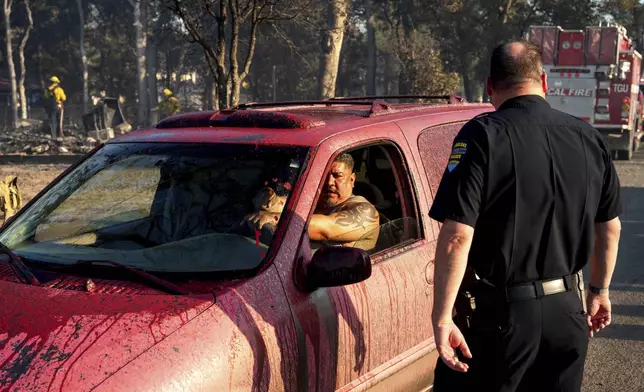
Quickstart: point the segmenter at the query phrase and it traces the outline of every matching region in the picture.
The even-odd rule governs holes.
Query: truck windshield
[[[277,223],[291,193],[291,184],[295,184],[307,152],[307,148],[224,144],[121,143],[108,144],[65,176],[6,227],[0,235],[0,241],[19,255],[30,261],[69,265],[78,260],[109,260],[151,272],[216,272],[245,270],[257,267],[268,252],[276,225],[267,230],[256,231],[247,218],[258,210],[257,196],[270,188],[281,201],[275,219]]]

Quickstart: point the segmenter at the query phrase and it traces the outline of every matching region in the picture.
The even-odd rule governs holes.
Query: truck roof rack
[[[262,108],[294,106],[302,106],[325,105],[329,106],[342,104],[347,105],[359,105],[363,106],[368,105],[372,105],[374,102],[370,100],[356,100],[351,101],[335,102],[328,100],[309,100],[289,101],[267,102],[251,102],[239,104],[223,110],[242,110],[254,108]]]
[[[389,103],[385,102],[386,99],[406,99],[439,100],[444,101],[449,104],[456,104],[466,102],[462,97],[454,95],[384,95],[380,96],[341,97],[335,97],[324,100],[306,100],[273,102],[251,102],[239,104],[235,106],[224,109],[221,111],[230,111],[243,110],[257,108],[285,107],[294,106],[308,106],[323,105],[329,107],[333,105],[344,105],[367,106],[371,108],[367,114],[369,116],[380,111],[389,109]]]
[[[349,100],[327,100],[295,101],[271,102],[253,102],[241,104],[222,110],[223,111],[230,111],[243,110],[255,108],[287,107],[290,106],[308,106],[323,105],[329,107],[333,105],[344,105],[369,106],[370,110],[366,114],[367,117],[381,110],[387,110],[389,107],[387,103],[369,99],[351,99]]]
[[[330,98],[329,100],[341,101],[350,100],[375,100],[398,99],[414,99],[437,100],[443,100],[450,104],[461,103],[465,101],[462,97],[454,95],[381,95],[379,96],[370,96],[348,97],[338,97]]]

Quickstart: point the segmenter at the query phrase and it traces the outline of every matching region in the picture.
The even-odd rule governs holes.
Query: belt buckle
[[[561,293],[568,291],[566,280],[562,278],[557,278],[559,279],[554,279],[543,282],[541,282],[541,289],[542,295],[549,295]]]

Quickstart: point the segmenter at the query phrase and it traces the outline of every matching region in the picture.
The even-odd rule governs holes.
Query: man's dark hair
[[[343,163],[347,166],[351,173],[353,173],[355,163],[353,158],[350,154],[346,153],[343,153],[339,155],[334,159],[334,162]]]
[[[530,42],[523,40],[514,40],[503,43],[492,50],[490,65],[490,80],[492,88],[502,91],[518,84],[533,82],[539,83],[541,80],[541,75],[543,71],[543,64],[540,50],[538,46]],[[524,47],[518,52],[512,50],[513,44],[519,44]]]

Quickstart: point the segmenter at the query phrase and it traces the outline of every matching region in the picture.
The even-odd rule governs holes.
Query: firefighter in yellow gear
[[[45,108],[50,120],[50,129],[53,137],[63,136],[63,116],[64,104],[67,99],[66,95],[61,85],[60,79],[56,76],[52,76],[50,79],[51,84],[45,91],[44,95],[45,101]]]
[[[178,99],[174,96],[171,90],[165,88],[163,91],[164,99],[159,105],[160,118],[168,117],[179,113],[181,109],[180,103]]]

